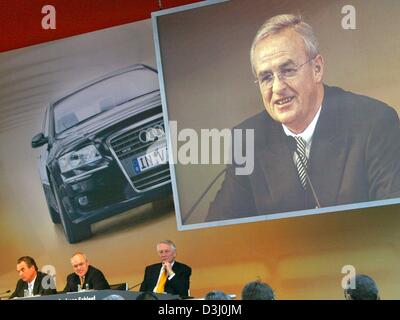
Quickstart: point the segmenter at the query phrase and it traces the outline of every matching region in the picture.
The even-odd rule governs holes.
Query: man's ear
[[[313,71],[316,82],[321,82],[323,77],[324,65],[324,61],[322,56],[318,54],[314,60],[314,67]]]

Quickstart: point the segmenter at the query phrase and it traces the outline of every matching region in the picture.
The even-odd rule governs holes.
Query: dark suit
[[[322,207],[339,205],[400,197],[400,131],[398,115],[394,109],[377,100],[347,92],[339,88],[326,86],[320,115],[313,136],[308,165],[308,172]],[[255,160],[253,174],[246,176],[235,175],[235,164],[228,166],[223,184],[210,206],[207,221],[212,221],[315,208],[316,204],[310,191],[303,191],[293,160],[293,154],[290,150],[288,140],[280,123],[276,122],[264,111],[238,125],[239,129],[255,129]]]
[[[172,294],[179,295],[182,297],[187,297],[189,294],[189,289],[191,272],[191,268],[184,264],[175,261],[172,268],[175,274],[171,280],[167,279],[165,286],[165,292]],[[145,271],[144,279],[140,287],[140,291],[153,291],[157,283],[160,272],[162,265],[161,263],[146,266]]]
[[[87,284],[89,285],[89,289],[99,290],[110,289],[110,286],[102,272],[93,266],[89,265],[88,271],[85,275],[84,281],[82,289],[85,289]],[[74,273],[68,274],[66,287],[64,288],[63,292],[78,292],[78,284],[80,284],[80,279],[78,275]]]
[[[49,276],[48,275],[39,271],[38,270],[37,275],[37,276],[34,283],[33,290],[33,295],[48,295],[55,294],[58,292],[55,288],[54,280],[50,275],[45,281],[45,287],[52,285],[55,289],[48,288],[44,288],[42,282],[43,278],[47,276]],[[20,279],[17,283],[15,291],[12,294],[9,298],[10,299],[17,297],[24,297],[24,290],[28,290],[28,283]]]

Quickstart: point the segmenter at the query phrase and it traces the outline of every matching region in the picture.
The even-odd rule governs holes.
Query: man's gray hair
[[[88,261],[88,259],[86,255],[87,254],[85,254],[81,252],[77,252],[75,253],[71,256],[70,260],[73,260],[71,259],[78,255],[80,255],[85,259],[83,260]]]
[[[318,43],[317,39],[311,26],[303,21],[302,17],[298,15],[288,14],[281,14],[273,17],[267,20],[260,28],[257,32],[252,44],[250,52],[250,57],[253,73],[255,73],[254,66],[253,64],[255,48],[258,43],[269,36],[274,35],[288,28],[293,28],[302,38],[304,42],[305,46],[306,53],[310,59],[314,57],[319,54],[319,50]]]
[[[160,241],[157,245],[156,247],[158,250],[158,245],[162,244],[166,244],[170,246],[174,252],[175,250],[176,252],[176,246],[173,241],[169,240],[162,240],[164,241]]]

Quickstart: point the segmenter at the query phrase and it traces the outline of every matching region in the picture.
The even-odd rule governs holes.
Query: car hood
[[[70,143],[84,139],[90,139],[92,135],[96,134],[124,120],[129,117],[162,104],[161,103],[159,90],[123,104],[100,114],[59,134],[56,138],[57,142],[61,142],[64,146]]]

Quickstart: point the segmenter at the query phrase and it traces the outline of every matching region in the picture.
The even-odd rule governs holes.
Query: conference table
[[[41,296],[37,296],[18,298],[16,300],[28,299],[31,300],[136,300],[137,296],[141,294],[141,292],[130,291],[116,290],[86,290],[80,292],[62,293],[51,295]],[[179,295],[165,294],[161,294],[155,293],[159,301],[160,300],[180,300]]]

